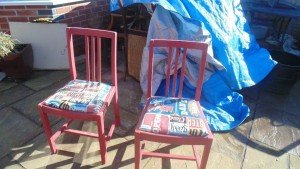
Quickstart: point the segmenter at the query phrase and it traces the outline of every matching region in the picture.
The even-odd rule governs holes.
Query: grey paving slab
[[[55,91],[62,87],[63,86],[68,82],[68,79],[63,79],[57,83],[44,89],[39,91],[34,94],[23,99],[13,104],[12,107],[14,108],[25,115],[27,117],[36,122],[36,123],[42,125],[39,113],[37,109],[37,107],[38,103],[39,103],[51,95],[55,93]],[[53,124],[57,122],[58,118],[54,118],[53,116],[49,116],[49,120],[51,121],[51,124]]]
[[[211,150],[209,156],[208,162],[206,168],[209,169],[220,169],[218,168],[227,169],[240,169],[241,167],[241,161],[233,159],[229,156],[222,154],[224,153],[213,151],[215,150]],[[170,159],[172,160],[167,159],[155,158],[150,158],[146,165],[143,167],[146,169],[168,168],[181,169],[192,169],[196,168],[196,162],[194,161],[180,160]],[[178,146],[174,145],[167,145],[163,144],[158,147],[156,151],[158,151],[164,153],[168,153],[185,155],[192,156],[193,152],[191,146],[185,145]],[[199,155],[201,155],[203,151],[203,147],[198,146]]]
[[[299,124],[300,115],[289,114],[278,108],[272,104],[259,103],[256,112],[251,132],[251,139],[256,140],[266,145],[282,151],[283,152],[289,152],[295,155],[300,155],[300,122]],[[278,155],[282,154],[281,152],[277,152]]]
[[[115,168],[126,169],[130,169],[134,168],[134,146],[132,141],[125,140],[124,138],[118,138],[120,137],[114,138],[112,139],[109,144],[107,158],[107,163],[103,165],[101,163],[99,153],[99,147],[98,143],[95,139],[85,138],[87,137],[82,137],[81,136],[80,141],[84,142],[83,148],[81,150],[78,154],[75,154],[74,159],[74,163],[71,165],[65,167],[68,168],[80,168],[78,167],[85,168],[97,168],[110,169]],[[150,158],[147,158],[142,160],[142,167],[145,166]]]
[[[139,82],[130,77],[127,77],[125,82],[124,80],[123,73],[124,72],[118,72],[118,85],[119,99],[119,103],[121,107],[128,111],[132,112],[136,114],[140,114],[141,111],[140,102],[142,95],[142,91]],[[102,77],[104,82],[110,81],[111,80],[111,76],[110,72],[105,72]]]
[[[43,132],[35,138],[29,142],[20,146],[16,147],[12,149],[9,155],[14,160],[26,168],[45,168],[50,165],[54,163],[58,163],[58,166],[62,162],[67,161],[72,158],[68,155],[77,151],[76,150],[76,146],[81,147],[78,142],[79,136],[69,135],[65,134],[60,136],[56,141],[56,143],[58,150],[58,154],[54,155],[51,154],[50,148],[46,140],[46,136]],[[81,128],[82,124],[79,122],[74,122],[71,126],[76,129]],[[64,123],[61,121],[52,127],[53,131],[55,131]],[[64,153],[67,149],[70,153],[69,154]]]
[[[209,158],[207,165],[207,169],[240,169],[241,167],[241,162],[239,160],[235,160],[227,156],[222,153],[218,152],[216,152],[212,150],[210,153]]]
[[[162,168],[183,169],[196,168],[196,162],[194,161],[180,160],[155,158],[151,158],[150,157],[149,162],[143,167],[149,169]],[[156,151],[158,151],[162,153],[176,154],[189,156],[193,156],[193,153],[192,146],[185,145],[181,146],[172,145],[166,144],[161,144],[157,149]]]
[[[127,78],[126,82],[122,81],[119,82],[119,103],[121,107],[127,110],[136,114],[137,115],[139,115],[141,111],[140,101],[142,96],[142,91],[141,91],[139,83],[131,79]]]
[[[18,85],[2,92],[1,91],[0,100],[0,109],[4,107],[21,99],[33,93],[34,93],[34,91],[28,88],[21,85]]]
[[[282,154],[278,157],[276,153],[274,154],[274,150],[276,152],[276,150],[265,148],[265,145],[262,145],[257,142],[251,142],[247,147],[245,158],[243,164],[242,169],[288,169],[289,167],[289,156],[286,152],[286,154]]]
[[[53,84],[58,81],[63,79],[69,77],[69,71],[44,71],[42,72],[36,72],[37,74],[36,76],[25,82],[23,84],[28,87],[34,90],[39,90],[49,86]]]
[[[0,110],[1,117],[0,120],[0,158],[4,156],[13,148],[17,146],[19,146],[35,137],[36,136],[42,131],[42,128],[36,125],[35,124],[12,109],[10,108],[5,108]]]
[[[130,129],[134,128],[137,122],[138,118],[138,116],[137,116],[132,113],[128,112],[129,111],[122,108],[120,108],[120,112],[121,126],[117,128],[116,127],[115,133],[120,136],[124,136],[126,134],[130,131]],[[105,120],[105,124],[107,129],[109,128],[112,123],[114,119],[113,106],[109,107],[107,114],[106,112]]]
[[[299,169],[300,167],[300,156],[290,155],[290,158],[289,163],[290,161],[289,169]]]
[[[103,165],[101,163],[99,151],[99,144],[97,139],[81,136],[68,135],[66,134],[61,136],[56,142],[59,153],[51,155],[50,149],[46,142],[45,135],[41,134],[33,140],[22,146],[17,148],[14,148],[10,156],[19,163],[26,168],[103,168],[107,169],[114,168],[133,168],[134,162],[134,150],[133,141],[118,137],[113,137],[109,144],[108,153],[107,164]],[[82,123],[75,122],[71,127],[75,129],[82,129],[82,130],[95,132],[97,127],[91,122],[85,122],[82,127]],[[54,128],[58,128],[62,123],[61,123],[54,126]],[[142,162],[146,163],[147,159]]]
[[[2,81],[0,81],[0,92],[4,91],[5,90],[9,89],[19,84],[17,84],[17,83],[6,80]]]
[[[212,151],[214,152],[213,158],[221,160],[219,164],[218,165],[223,165],[225,161],[230,162],[234,161],[232,167],[241,167],[246,148],[249,139],[252,123],[252,121],[247,121],[249,122],[245,122],[241,125],[235,129],[229,132],[225,133],[215,133],[212,147]],[[211,164],[211,167],[217,167],[217,165],[218,164]]]
[[[6,156],[0,159],[0,168],[5,169],[24,169],[24,167],[23,167],[15,161],[14,161],[8,157]]]

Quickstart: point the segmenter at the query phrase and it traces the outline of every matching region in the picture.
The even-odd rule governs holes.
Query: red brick
[[[0,24],[1,29],[9,29],[9,25],[7,24]]]
[[[109,5],[105,5],[104,7],[105,11],[109,11],[110,7],[109,9]]]
[[[74,27],[80,27],[81,26],[81,22],[77,22],[69,24],[69,26]]]
[[[82,16],[78,16],[73,18],[73,22],[77,22],[82,21],[86,19],[86,15],[80,15]]]
[[[27,9],[47,9],[47,6],[41,5],[37,5],[33,6],[26,6]]]
[[[25,9],[25,6],[5,6],[5,9]]]
[[[86,27],[88,25],[88,21],[86,20],[84,21],[82,21],[81,24],[82,27]]]
[[[7,22],[7,18],[5,17],[0,17],[0,23],[6,23]]]
[[[89,19],[94,18],[98,18],[98,16],[99,18],[98,13],[89,13],[91,14],[86,14],[86,17]]]
[[[15,16],[16,14],[14,10],[1,10],[0,12],[0,16]]]
[[[92,12],[96,12],[94,13],[99,12],[101,11],[101,8],[99,7],[94,7],[93,9],[92,7]]]
[[[100,0],[102,1],[98,1],[97,4],[101,6],[104,5],[106,5],[108,3],[104,0]]]
[[[68,19],[63,19],[59,21],[59,23],[63,23],[70,24],[73,22],[72,19],[73,18],[66,18]]]
[[[79,15],[87,14],[91,13],[91,9],[83,9],[85,10],[80,10],[79,13]]]
[[[56,14],[63,14],[67,13],[71,11],[71,8],[68,6],[64,7],[62,7],[56,8]]]
[[[71,11],[73,12],[66,13],[65,16],[66,18],[70,18],[73,17],[78,16],[78,13],[80,12],[76,11]]]
[[[17,15],[26,16],[33,16],[37,15],[37,11],[35,10],[17,10]]]
[[[104,12],[100,12],[98,15],[99,17],[103,17],[105,15]]]
[[[26,17],[8,17],[9,22],[10,21],[23,22],[28,22],[28,18]]]

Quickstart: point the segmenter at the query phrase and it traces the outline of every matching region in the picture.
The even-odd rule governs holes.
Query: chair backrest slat
[[[186,67],[187,53],[188,49],[194,49],[199,52],[200,63],[200,67],[197,79],[196,87],[195,100],[199,101],[200,99],[202,89],[202,85],[204,77],[205,66],[206,62],[207,52],[208,45],[205,43],[189,41],[175,40],[155,39],[150,41],[149,61],[148,70],[148,85],[147,98],[152,96],[153,71],[153,67],[154,47],[163,47],[168,49],[169,53],[168,53],[166,77],[166,87],[165,96],[169,96],[170,80],[172,65],[173,51],[175,47],[176,54],[175,52],[175,58],[173,75],[173,79],[171,95],[172,97],[176,97],[182,98],[182,94],[184,78],[187,72]],[[182,61],[181,72],[179,82],[179,90],[177,96],[176,96],[177,78],[178,71],[180,62],[180,57],[182,56]],[[182,50],[184,52],[181,56]]]
[[[202,87],[204,78],[205,66],[201,66],[199,72],[200,72],[198,76],[197,88],[196,89],[195,100],[198,100],[196,101],[200,100],[201,95],[202,91]],[[204,48],[202,52],[202,56],[205,55],[205,56],[202,60],[201,58],[201,63],[199,64],[204,65],[206,64],[207,46],[206,48]]]
[[[68,29],[67,32],[67,36],[68,56],[70,67],[69,69],[70,73],[72,79],[76,79],[77,77],[76,67],[75,63],[74,52],[73,48],[74,49],[73,41],[73,37],[69,32],[68,34]]]
[[[170,74],[171,68],[172,58],[173,52],[172,48],[169,48],[168,57],[167,67],[167,71],[166,84],[165,95],[168,95],[169,93],[170,79]]]
[[[186,60],[187,49],[185,48],[183,52],[182,64],[181,73],[180,83],[178,97],[181,98],[182,98],[182,95],[183,85],[185,72]]]
[[[101,40],[105,38],[111,40],[111,54],[112,84],[116,86],[117,84],[117,61],[116,57],[117,45],[117,36],[116,32],[96,29],[84,28],[68,27],[67,30],[68,49],[70,66],[70,71],[73,79],[77,79],[77,74],[74,53],[73,36],[80,37],[84,38],[85,45],[85,50],[86,72],[86,80],[91,81],[97,81],[101,82],[101,49],[102,51],[101,44]],[[103,49],[106,50],[108,49]]]
[[[97,62],[97,69],[100,70],[101,70],[101,62],[102,58],[101,51],[102,47],[101,49],[101,38],[97,37],[97,60],[96,58]],[[101,83],[101,73],[97,73],[97,81],[100,81]]]
[[[147,98],[151,97],[152,93],[152,84],[153,68],[153,62],[154,48],[153,50],[154,46],[154,41],[151,41],[150,44],[149,58],[148,67],[148,77],[147,92]]]
[[[180,52],[180,48],[176,48],[175,64],[173,79],[172,90],[172,97],[175,97],[176,88],[177,78],[177,74],[178,64]]]
[[[90,40],[89,36],[85,36],[85,54],[86,70],[86,79],[89,80],[90,80]]]
[[[116,33],[114,38],[111,38],[111,67],[112,77],[113,81],[112,82],[114,86],[117,86],[117,56],[116,58],[117,54],[117,38]],[[116,96],[117,98],[117,95]]]
[[[91,37],[91,61],[90,59],[91,65],[91,80],[94,81],[95,81],[96,77],[95,79],[96,75],[95,60],[96,55],[95,52],[96,52],[95,49],[95,37],[93,37],[95,36]]]

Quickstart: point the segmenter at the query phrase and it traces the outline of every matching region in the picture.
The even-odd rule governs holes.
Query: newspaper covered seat
[[[74,111],[79,112],[87,112],[96,113],[100,111],[105,102],[106,98],[110,92],[111,86],[107,84],[99,82],[88,81],[84,80],[78,80],[76,79],[71,81],[63,87],[59,89],[56,93],[48,98],[45,102],[46,105],[49,106],[61,109]]]
[[[170,135],[193,136],[204,136],[208,135],[207,129],[206,129],[204,121],[197,104],[199,104],[194,100],[181,98],[167,97],[151,97],[149,100],[149,104],[147,108],[146,112],[139,127],[140,130],[153,133]]]

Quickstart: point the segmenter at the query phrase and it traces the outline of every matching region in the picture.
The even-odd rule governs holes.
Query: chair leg
[[[41,118],[42,122],[45,132],[47,140],[51,150],[52,154],[55,154],[57,151],[56,147],[55,142],[51,140],[52,132],[49,121],[48,116],[47,114],[43,112],[41,107],[39,105],[38,108]]]
[[[104,119],[102,115],[97,121],[98,135],[100,136],[98,137],[100,149],[101,160],[102,164],[105,164],[106,162],[107,148],[107,144],[105,139],[105,135],[104,130],[105,132],[104,125]]]
[[[113,99],[114,99],[114,110],[115,120],[115,124],[116,126],[120,126],[120,121],[119,106],[118,97],[118,93],[116,92]]]
[[[135,169],[140,169],[142,156],[141,149],[141,142],[138,136],[137,135],[136,133],[135,135],[135,140],[134,138],[135,146]]]
[[[212,143],[212,141],[210,141],[209,144],[204,145],[204,149],[202,157],[201,162],[199,169],[205,169],[206,167],[206,166],[208,159]]]

